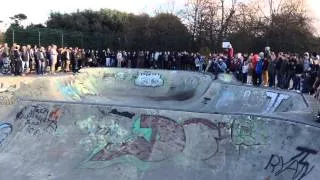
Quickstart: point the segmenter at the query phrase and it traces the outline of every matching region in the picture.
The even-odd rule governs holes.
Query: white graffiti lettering
[[[140,73],[136,80],[135,81],[135,85],[139,86],[148,87],[156,87],[163,86],[164,82],[160,74],[151,73],[147,72],[143,73]]]
[[[287,100],[289,97],[288,95],[272,92],[267,92],[266,94],[269,99],[270,97],[270,102],[269,102],[265,111],[263,112],[266,113],[275,112],[276,110],[283,100]]]

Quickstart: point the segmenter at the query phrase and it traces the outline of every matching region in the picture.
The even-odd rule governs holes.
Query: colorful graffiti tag
[[[134,116],[133,118],[122,116],[124,119],[117,121],[109,120],[109,126],[101,125],[101,121],[98,123],[91,118],[76,123],[80,129],[85,130],[90,134],[90,137],[96,136],[103,137],[102,143],[93,142],[97,145],[92,147],[93,151],[89,158],[82,164],[86,167],[102,167],[119,163],[119,161],[124,163],[134,161],[139,164],[137,161],[148,163],[152,163],[161,162],[172,158],[179,154],[183,154],[191,158],[205,162],[216,156],[219,151],[219,144],[222,139],[222,129],[226,126],[221,123],[216,124],[209,120],[200,118],[194,118],[183,121],[179,123],[170,118],[157,115],[143,115]],[[124,120],[133,121],[132,125],[130,129],[123,127],[120,125]],[[199,135],[200,139],[194,139],[193,135],[188,136],[186,132],[187,130],[189,134],[196,133]],[[193,141],[201,141],[203,152],[200,152],[198,146],[200,146]],[[87,139],[81,142],[88,142],[88,139]],[[116,140],[112,137],[118,137]],[[111,112],[116,112],[113,109]]]
[[[3,123],[1,124],[0,125],[0,144],[2,144],[5,139],[12,133],[13,128],[11,124],[9,123]]]

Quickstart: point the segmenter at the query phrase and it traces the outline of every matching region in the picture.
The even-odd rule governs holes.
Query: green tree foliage
[[[11,24],[15,24],[16,26],[20,26],[21,22],[27,19],[27,16],[25,14],[21,13],[17,14],[9,18],[14,22]]]
[[[123,49],[144,50],[160,50],[184,50],[188,48],[189,44],[189,33],[178,17],[172,14],[165,13],[161,13],[152,18],[146,14],[137,15],[120,12],[115,10],[103,9],[99,11],[94,11],[88,10],[75,12],[70,14],[52,13],[47,23],[48,28],[60,29],[66,31],[74,31],[83,32],[86,39],[85,42],[91,46],[89,47],[98,48],[107,47]]]

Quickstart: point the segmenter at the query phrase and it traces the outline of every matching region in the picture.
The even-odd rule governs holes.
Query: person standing
[[[121,66],[123,59],[122,53],[123,52],[119,51],[117,53],[117,66],[118,68],[121,67]]]
[[[29,44],[28,46],[27,44],[27,49],[29,57],[29,64],[30,72],[33,71],[35,71],[36,67],[35,62],[35,55],[34,51]]]
[[[282,81],[280,82],[281,84],[280,83],[280,88],[284,89],[288,89],[289,87],[290,82],[289,71],[289,60],[287,56],[285,56],[282,63],[280,70],[280,74],[282,75]]]
[[[256,73],[257,79],[258,81],[256,85],[259,86],[263,83],[262,77],[264,65],[264,53],[262,52],[259,53],[258,61],[256,65],[255,71]]]
[[[311,67],[310,57],[308,52],[305,52],[304,55],[303,62],[304,72],[306,72],[310,71]]]
[[[274,52],[272,52],[270,58],[270,60],[268,66],[268,71],[269,83],[269,87],[274,87],[275,85],[276,68],[276,56]]]
[[[36,52],[36,58],[38,62],[37,65],[38,65],[37,68],[37,74],[42,75],[46,74],[45,73],[46,65],[46,54],[45,49],[46,48],[42,47]]]
[[[55,74],[56,70],[57,58],[58,54],[57,50],[57,46],[55,45],[54,44],[50,50],[50,60],[51,60],[50,64],[50,68],[51,74]]]
[[[140,51],[138,55],[137,64],[137,68],[144,68],[144,60],[145,62],[144,56],[144,52],[142,51]]]
[[[72,72],[74,73],[78,73],[79,71],[79,62],[80,56],[79,52],[80,53],[78,48],[76,47],[72,53],[71,54],[71,58]]]
[[[13,50],[14,62],[14,72],[16,73],[13,73],[17,76],[21,76],[22,74],[22,59],[21,57],[20,46],[18,45],[17,44]]]
[[[256,67],[258,63],[259,59],[259,56],[260,55],[256,54],[252,57],[252,70],[253,68],[252,75],[252,83],[255,87],[258,83],[258,76],[256,72]]]
[[[106,52],[106,67],[111,67],[111,52],[109,48],[108,48]]]
[[[295,72],[295,76],[293,80],[293,89],[300,93],[301,91],[301,77],[303,73],[303,64],[301,60],[301,58],[300,60],[297,56],[296,58]]]
[[[22,61],[22,73],[24,74],[28,73],[29,70],[30,56],[29,52],[26,46],[23,46],[22,49],[21,53]]]
[[[263,83],[264,87],[268,87],[269,85],[269,72],[268,74],[269,63],[271,60],[270,55],[266,55],[263,59],[263,73],[262,71]]]
[[[276,87],[281,88],[282,86],[283,77],[284,77],[282,73],[281,72],[282,63],[284,62],[284,57],[282,52],[281,51],[278,55],[278,57],[276,63],[276,79],[277,83]]]
[[[70,67],[71,53],[70,55],[71,50],[69,48],[65,48],[62,55],[62,59],[64,64],[64,70],[66,73],[70,72]]]
[[[248,77],[247,79],[248,76],[249,66],[248,58],[244,59],[244,60],[242,64],[242,79],[241,77],[242,83],[246,84],[247,82]]]
[[[3,46],[1,56],[2,56],[2,60],[3,64],[9,65],[10,63],[9,54],[10,56],[10,50],[7,43],[6,42]],[[7,69],[6,72],[7,70],[7,72],[11,70]]]

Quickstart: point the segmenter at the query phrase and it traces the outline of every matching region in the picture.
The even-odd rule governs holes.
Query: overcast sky
[[[17,0],[13,1],[5,1],[0,3],[0,20],[8,22],[10,17],[15,14],[22,13],[26,14],[28,18],[28,23],[43,23],[47,20],[49,15],[51,11],[58,11],[63,13],[67,13],[76,11],[77,9],[81,10],[85,9],[89,9],[98,10],[102,8],[116,9],[122,11],[134,13],[136,14],[144,12],[151,14],[160,7],[166,8],[164,7],[174,0],[90,0],[86,1],[82,0],[52,0],[54,1],[46,0],[30,0],[32,1],[24,0]],[[175,0],[176,6],[183,7],[185,0]],[[3,28],[3,24],[1,27]]]
[[[122,11],[134,13],[138,14],[144,12],[151,14],[160,7],[166,8],[170,2],[175,2],[175,7],[180,8],[184,6],[185,0],[91,0],[87,1],[81,0],[29,0],[20,0],[10,1],[1,1],[0,6],[0,20],[7,22],[9,21],[9,17],[15,14],[19,13],[23,13],[27,15],[28,20],[25,24],[34,23],[43,23],[47,20],[49,15],[51,11],[58,11],[64,13],[73,12],[77,10],[90,9],[97,10],[101,8],[105,8],[116,9]],[[320,12],[317,8],[320,4],[320,0],[307,0],[315,19],[320,20]],[[3,30],[5,23],[0,24],[0,29]]]

